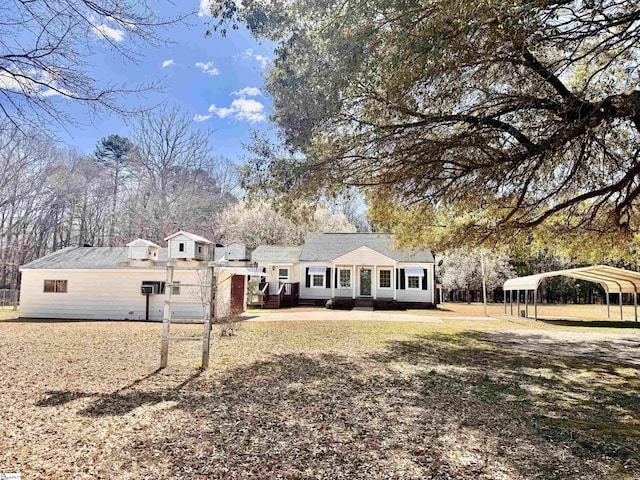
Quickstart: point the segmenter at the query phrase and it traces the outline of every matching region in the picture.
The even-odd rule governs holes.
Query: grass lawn
[[[391,322],[249,322],[232,338],[213,337],[212,369],[199,372],[200,343],[188,342],[171,345],[169,368],[157,372],[161,324],[118,322],[45,322],[12,320],[13,312],[0,312],[0,405],[0,472],[22,472],[22,478],[197,479],[213,478],[444,479],[640,479],[640,329],[575,328],[516,319],[488,321],[446,319],[443,323]],[[198,334],[198,327],[183,326],[184,334]]]
[[[538,309],[538,315],[540,319],[555,320],[580,320],[584,321],[607,320],[607,305],[577,304],[539,304]],[[453,303],[447,302],[439,305],[437,309],[423,310],[407,310],[403,313],[412,314],[418,312],[425,315],[448,316],[452,317],[461,316],[484,316],[484,307],[482,303]],[[487,310],[488,316],[505,317],[504,303],[489,303]],[[623,305],[623,321],[634,321],[635,317],[633,305]],[[610,309],[610,321],[620,321],[620,306],[611,304]],[[528,313],[531,319],[534,315],[534,307],[530,303]],[[517,303],[513,304],[513,316],[517,316]],[[507,315],[510,315],[510,308],[507,302]],[[520,304],[520,309],[525,310],[524,302]],[[640,306],[638,310],[640,316]]]

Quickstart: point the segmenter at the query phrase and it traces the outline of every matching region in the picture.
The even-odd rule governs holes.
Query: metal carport
[[[513,292],[516,290],[518,311],[520,307],[520,291],[528,292],[533,290],[534,308],[534,319],[537,320],[537,308],[538,304],[537,291],[540,284],[546,278],[562,276],[588,281],[600,284],[606,292],[607,308],[607,314],[610,319],[610,293],[620,293],[620,319],[623,320],[622,299],[622,293],[633,293],[634,303],[635,321],[638,322],[638,292],[640,288],[640,273],[619,268],[602,265],[593,266],[562,270],[543,273],[511,279],[505,282],[503,288],[505,293],[504,298],[505,315],[507,311],[507,299],[506,292],[509,291],[510,312],[513,316]],[[525,292],[525,317],[528,317],[528,296]]]

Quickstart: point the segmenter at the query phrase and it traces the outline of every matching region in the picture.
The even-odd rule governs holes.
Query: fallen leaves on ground
[[[0,429],[0,472],[21,472],[25,478],[203,479],[207,478],[368,479],[628,479],[640,477],[639,337],[632,333],[601,337],[592,333],[510,328],[509,323],[468,331],[468,323],[439,325],[390,322],[277,322],[245,324],[236,337],[212,339],[211,369],[200,372],[200,345],[196,342],[172,344],[168,369],[158,370],[160,324],[125,322],[0,321],[0,374],[2,379]],[[197,327],[183,326],[181,334],[197,334]]]

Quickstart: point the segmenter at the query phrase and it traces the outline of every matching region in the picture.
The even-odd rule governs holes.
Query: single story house
[[[301,301],[320,301],[334,299],[370,304],[394,302],[402,306],[410,308],[433,306],[436,302],[434,257],[428,249],[411,250],[395,248],[394,236],[378,233],[313,233],[308,235],[302,247],[276,246],[258,246],[250,259],[265,273],[264,282],[268,283],[268,291],[272,294],[283,288],[283,295],[296,291]]]
[[[125,247],[71,247],[63,249],[31,262],[21,267],[21,285],[20,316],[28,318],[41,318],[139,320],[162,321],[165,303],[165,287],[168,264],[174,265],[174,285],[172,289],[172,306],[173,318],[197,319],[203,318],[203,288],[191,286],[206,281],[206,266],[213,260],[212,243],[204,237],[181,231],[166,238],[167,248],[143,239],[134,240]],[[247,289],[246,276],[257,273],[250,269],[247,261],[225,262],[216,265],[216,287],[215,316],[225,316],[232,310],[245,310]],[[178,283],[189,284],[181,287]]]

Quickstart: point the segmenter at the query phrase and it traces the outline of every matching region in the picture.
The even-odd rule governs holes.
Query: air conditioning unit
[[[165,290],[165,282],[161,281],[142,281],[141,292],[144,295],[151,295],[164,294]]]

